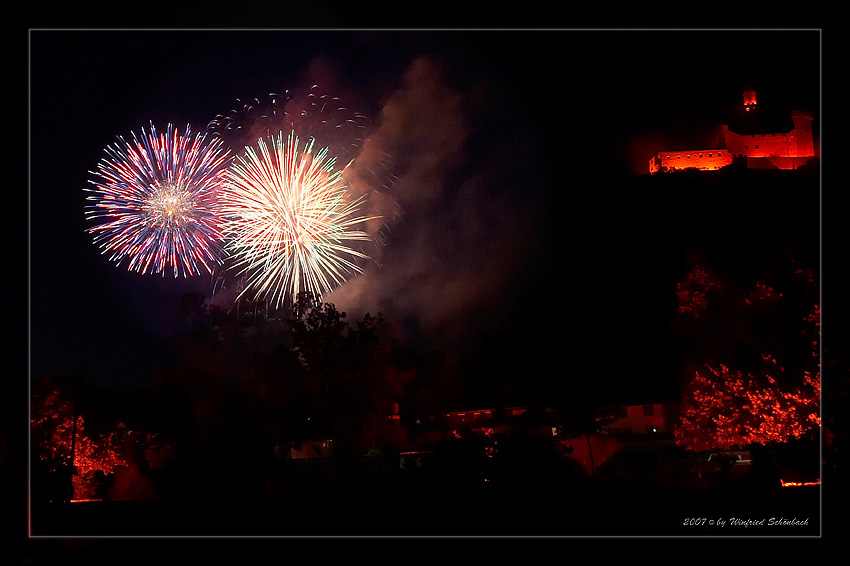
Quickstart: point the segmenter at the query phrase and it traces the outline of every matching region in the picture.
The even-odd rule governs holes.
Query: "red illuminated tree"
[[[706,310],[711,300],[710,295],[720,289],[721,285],[717,276],[702,265],[696,265],[677,286],[678,312],[687,315],[697,318]]]
[[[85,417],[76,408],[73,399],[69,399],[61,388],[45,381],[37,385],[34,389],[31,418],[33,449],[33,457],[38,459],[37,466],[41,469],[45,469],[48,475],[63,475],[71,477],[71,494],[66,494],[65,499],[77,499],[94,498],[96,491],[95,481],[97,472],[107,475],[114,473],[117,467],[127,463],[120,451],[123,440],[119,430],[106,434],[93,434],[87,429]]]
[[[680,302],[680,329],[686,329],[696,345],[690,353],[699,359],[685,388],[681,421],[675,432],[677,444],[696,451],[790,442],[816,432],[820,425],[819,310],[813,270],[797,268],[795,263],[789,273],[776,273],[769,283],[760,277],[748,285],[723,279],[699,265],[694,267],[679,287],[677,295]]]
[[[695,375],[686,394],[686,400],[680,423],[675,432],[677,444],[695,451],[741,447],[756,443],[763,444],[782,443],[803,437],[819,426],[820,381],[818,372],[804,372],[800,386],[793,390],[781,388],[767,370],[760,374],[730,370],[726,365],[707,365]]]
[[[140,475],[139,467],[152,468],[165,457],[167,448],[153,432],[133,431],[122,422],[117,422],[104,415],[104,408],[91,399],[99,397],[97,388],[78,379],[44,377],[33,381],[31,411],[31,463],[33,470],[32,487],[35,499],[51,501],[66,501],[74,499],[101,499],[113,496],[114,490],[110,487],[119,475],[124,483],[134,485],[121,488],[119,495],[142,494],[141,487],[147,485],[147,479]]]

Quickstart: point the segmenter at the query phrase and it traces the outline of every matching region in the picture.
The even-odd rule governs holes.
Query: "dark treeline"
[[[34,457],[44,456],[58,425],[70,439],[69,424],[57,422],[59,413],[71,424],[75,415],[83,416],[87,435],[103,438],[119,426],[156,436],[161,449],[168,447],[168,456],[153,470],[147,462],[147,473],[156,480],[158,496],[186,497],[190,492],[219,494],[257,489],[289,458],[290,449],[300,450],[304,441],[333,438],[335,458],[344,466],[353,466],[370,447],[387,449],[388,419],[407,388],[415,390],[418,404],[426,403],[445,384],[439,362],[394,347],[379,338],[382,316],[368,314],[352,326],[334,306],[303,295],[289,312],[248,308],[223,310],[206,304],[200,296],[186,295],[179,306],[185,328],[163,339],[155,355],[159,363],[151,386],[132,392],[118,394],[92,384],[82,377],[41,377],[33,380],[32,422],[47,419],[50,426],[34,426]],[[71,447],[65,446],[58,458],[69,464]],[[49,471],[61,469],[54,460]]]

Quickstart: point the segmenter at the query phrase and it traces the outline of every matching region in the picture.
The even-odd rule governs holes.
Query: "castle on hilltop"
[[[815,143],[812,131],[814,115],[809,111],[791,110],[789,123],[786,115],[784,120],[770,122],[762,118],[755,91],[750,90],[743,93],[744,119],[733,125],[723,124],[717,128],[714,143],[707,149],[671,150],[660,151],[649,160],[649,174],[689,169],[705,171],[718,170],[731,164],[735,161],[746,162],[746,167],[754,169],[779,169],[786,170],[797,169],[819,155],[819,148]]]

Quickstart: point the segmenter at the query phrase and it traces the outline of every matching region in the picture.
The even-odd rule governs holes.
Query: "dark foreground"
[[[821,535],[821,499],[819,486],[783,488],[766,491],[747,489],[666,490],[662,489],[620,489],[591,485],[556,490],[535,488],[503,490],[483,484],[475,488],[456,489],[446,486],[407,486],[387,484],[381,486],[364,485],[357,489],[336,487],[284,495],[252,495],[238,499],[214,497],[168,502],[121,501],[50,504],[32,508],[31,519],[32,536],[40,537],[447,537],[817,537]]]

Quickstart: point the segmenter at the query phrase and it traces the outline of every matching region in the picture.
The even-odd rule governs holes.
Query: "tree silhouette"
[[[391,446],[396,438],[389,417],[409,374],[395,364],[389,344],[381,338],[382,315],[367,314],[350,326],[346,313],[308,293],[300,294],[289,309],[269,309],[243,303],[240,308],[220,308],[191,297],[180,302],[186,325],[164,341],[151,413],[164,436],[174,441],[177,456],[162,477],[167,492],[174,496],[253,492],[270,480],[291,477],[291,449],[309,441],[332,440],[336,459],[345,466],[357,462],[370,446]]]
[[[293,350],[302,364],[301,371],[310,394],[309,405],[315,413],[310,417],[315,420],[316,434],[322,433],[333,439],[337,457],[343,464],[348,464],[366,450],[370,443],[379,440],[387,431],[387,420],[392,411],[392,398],[397,388],[393,384],[393,372],[388,350],[378,337],[378,330],[383,316],[367,314],[353,329],[346,321],[346,313],[338,311],[332,303],[323,303],[308,293],[300,293],[289,321]]]

